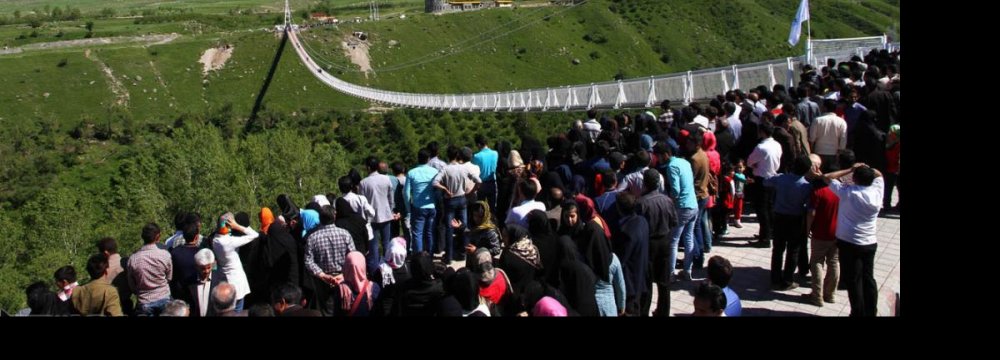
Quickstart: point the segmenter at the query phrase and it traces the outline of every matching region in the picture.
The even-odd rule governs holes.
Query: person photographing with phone
[[[258,237],[258,233],[249,227],[250,222],[248,213],[240,213],[235,216],[231,213],[225,213],[219,220],[220,226],[217,235],[213,238],[212,249],[216,256],[218,265],[228,280],[236,288],[236,302],[234,312],[243,310],[245,296],[250,293],[249,283],[238,253],[239,248],[249,243]]]

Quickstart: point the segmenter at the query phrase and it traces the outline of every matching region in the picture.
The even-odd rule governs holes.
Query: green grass
[[[201,13],[225,13],[229,10],[237,7],[250,8],[280,12],[283,8],[284,1],[280,0],[175,0],[171,1],[155,0],[6,0],[0,6],[0,14],[10,15],[15,10],[20,10],[23,16],[36,9],[43,10],[44,5],[64,7],[69,6],[81,9],[84,13],[91,12],[98,12],[103,9],[108,8],[115,9],[118,16],[126,16],[130,10],[138,10],[164,8],[185,9],[191,9]],[[307,0],[292,0],[291,5],[296,8],[302,8],[313,1]],[[357,2],[355,1],[342,1],[346,2]]]
[[[13,311],[24,306],[23,288],[33,280],[49,280],[56,266],[74,264],[79,272],[95,241],[104,236],[115,237],[126,255],[138,247],[138,231],[145,222],[156,221],[167,230],[174,210],[195,210],[210,218],[225,210],[248,211],[272,203],[276,193],[287,192],[298,199],[334,188],[336,179],[371,153],[388,161],[414,162],[417,148],[432,140],[470,146],[476,133],[518,144],[528,136],[541,140],[584,115],[577,113],[454,113],[410,110],[381,113],[365,112],[371,105],[324,86],[303,67],[291,46],[286,46],[256,123],[246,123],[279,45],[277,36],[259,29],[271,27],[278,14],[227,15],[233,8],[278,9],[280,0],[182,1],[13,0],[0,2],[0,17],[46,5],[70,5],[84,9],[84,20],[45,23],[38,30],[39,38],[15,39],[32,31],[26,23],[0,26],[0,45],[9,46],[83,38],[87,19],[95,22],[94,37],[179,33],[181,37],[168,44],[148,46],[125,44],[28,51],[13,55],[0,55],[0,136],[8,140],[0,143],[0,307]],[[398,0],[383,9],[383,21],[311,29],[300,33],[319,55],[332,61],[331,73],[352,82],[385,89],[435,93],[512,90],[612,80],[618,73],[630,78],[802,54],[802,45],[793,49],[785,41],[798,0],[737,0],[718,2],[687,0],[593,0],[578,8],[499,9],[437,16],[422,14],[422,1]],[[880,0],[814,2],[812,13],[814,38],[868,36],[899,31],[899,1]],[[345,57],[339,41],[355,30],[370,33],[375,74],[366,79]],[[324,6],[343,20],[365,15],[368,9],[356,0],[319,1],[295,0],[297,22],[302,9]],[[92,15],[109,6],[121,13],[163,6],[192,12],[135,19],[93,19]],[[224,68],[202,76],[201,53],[222,43],[235,47]],[[382,71],[466,42],[476,44],[449,56],[397,71]],[[127,107],[113,105],[116,98],[100,68],[105,63],[131,95]],[[486,41],[480,34],[494,28],[510,29],[548,15],[553,16],[516,32]],[[405,21],[388,15],[406,11]]]

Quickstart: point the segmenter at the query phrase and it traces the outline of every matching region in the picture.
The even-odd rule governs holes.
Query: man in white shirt
[[[810,147],[814,153],[819,155],[823,163],[824,167],[823,171],[830,171],[832,165],[836,163],[836,156],[838,151],[846,148],[847,138],[847,124],[845,120],[837,116],[834,112],[836,105],[836,101],[828,99],[823,101],[823,108],[824,114],[816,119],[813,125],[809,129],[809,137]]]
[[[588,136],[589,142],[595,142],[602,130],[601,124],[596,119],[598,114],[595,109],[588,110],[588,120],[583,125],[583,130]]]
[[[755,247],[769,248],[773,232],[772,223],[772,209],[774,201],[775,189],[765,185],[764,180],[776,176],[782,154],[781,145],[771,137],[774,131],[774,126],[763,121],[758,127],[758,136],[763,139],[755,148],[748,158],[747,165],[754,170],[752,180],[748,178],[748,183],[755,187],[757,195],[753,201],[760,225],[759,241],[753,244]]]
[[[840,255],[841,283],[846,283],[851,307],[850,316],[876,316],[878,292],[877,284],[874,278],[874,261],[877,248],[877,217],[882,204],[884,187],[882,174],[877,170],[861,163],[856,163],[851,168],[826,174],[822,178],[829,184],[830,188],[839,198],[836,233],[837,244]],[[852,173],[855,185],[844,185],[838,179]]]
[[[454,146],[449,146],[447,153],[451,162],[440,171],[431,185],[442,191],[444,199],[444,224],[451,224],[453,219],[458,218],[463,226],[467,223],[467,205],[465,181],[469,180],[474,182],[473,192],[475,192],[481,184],[481,179],[466,167],[459,163],[460,149]],[[459,255],[453,257],[454,249],[454,228],[445,225],[445,232],[444,241],[446,254],[444,259],[445,265],[450,264],[452,260],[459,260],[464,261],[464,252],[459,252]],[[463,240],[462,246],[468,245],[468,238],[464,236],[463,231],[457,233]]]
[[[517,187],[519,193],[525,200],[516,206],[510,209],[506,219],[505,224],[516,224],[527,228],[528,226],[526,217],[528,213],[534,210],[546,211],[544,203],[534,200],[539,190],[535,182],[530,180],[521,180]]]

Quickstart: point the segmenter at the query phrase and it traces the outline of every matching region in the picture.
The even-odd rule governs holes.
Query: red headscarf
[[[601,226],[607,239],[611,239],[610,227],[607,223],[595,209],[597,209],[592,199],[581,194],[577,194],[575,201],[576,201],[581,222],[585,223],[594,220]]]

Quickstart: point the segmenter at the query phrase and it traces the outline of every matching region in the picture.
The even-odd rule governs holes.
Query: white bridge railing
[[[515,112],[588,110],[594,108],[647,108],[657,106],[664,98],[687,104],[696,100],[709,99],[733,89],[764,85],[782,84],[793,88],[801,72],[801,66],[808,56],[778,59],[754,63],[633,79],[539,89],[502,92],[463,94],[429,94],[388,91],[349,83],[333,76],[319,66],[304,49],[298,37],[297,27],[286,24],[285,29],[300,59],[319,80],[331,87],[346,94],[385,105],[427,109],[459,111],[508,111]],[[898,49],[900,44],[889,44],[885,36],[837,40],[813,40],[811,61],[817,69],[830,57],[844,62],[854,55],[862,55],[871,49]]]

